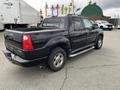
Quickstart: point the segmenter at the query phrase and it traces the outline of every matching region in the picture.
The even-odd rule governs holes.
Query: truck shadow
[[[17,79],[21,78],[19,79],[26,80],[33,80],[33,81],[39,78],[39,79],[42,78],[40,79],[45,79],[46,78],[52,74],[54,74],[54,73],[50,71],[47,67],[43,67],[42,69],[39,67],[33,67],[29,68],[18,67],[18,68],[13,69],[15,70],[11,70],[11,74],[13,74],[15,78],[16,76]]]

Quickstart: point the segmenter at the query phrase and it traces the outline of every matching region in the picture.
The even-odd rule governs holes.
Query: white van
[[[14,28],[19,27],[28,27],[26,26],[33,24],[31,25],[35,24],[40,23],[40,19],[39,12],[32,7],[23,0],[0,0],[0,23],[4,24],[4,27],[10,29],[16,27]],[[0,28],[2,28],[2,24],[1,26]]]

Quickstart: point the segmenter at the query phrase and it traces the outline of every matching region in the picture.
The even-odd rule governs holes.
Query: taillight
[[[32,50],[33,48],[32,41],[30,35],[23,35],[22,40],[23,48],[22,46],[23,50]]]

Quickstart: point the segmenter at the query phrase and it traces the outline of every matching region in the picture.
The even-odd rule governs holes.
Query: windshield
[[[64,18],[49,18],[45,19],[42,25],[42,27],[53,27],[60,28],[64,28],[65,24],[65,22]]]

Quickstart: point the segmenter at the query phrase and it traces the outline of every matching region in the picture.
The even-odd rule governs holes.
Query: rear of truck
[[[6,49],[4,52],[5,56],[9,59],[8,60],[15,64],[20,65],[25,67],[29,67],[38,65],[42,63],[46,63],[47,62],[50,67],[53,71],[57,71],[61,69],[64,66],[67,55],[66,56],[66,51],[70,49],[66,47],[68,47],[70,46],[68,33],[69,33],[67,29],[68,26],[67,19],[68,21],[67,17],[52,17],[54,18],[49,18],[44,20],[44,21],[41,25],[41,27],[37,28],[27,28],[10,30],[6,30],[5,33],[5,43]],[[61,47],[62,48],[57,48],[57,47]]]
[[[23,32],[12,30],[6,30],[5,35],[5,42],[6,50],[4,52],[6,56],[12,63],[25,66],[31,66],[31,65],[36,63],[37,65],[39,61],[41,62],[42,60],[47,58],[48,54],[49,53],[45,53],[47,49],[45,48],[44,47],[44,46],[47,41],[47,39],[44,39],[44,34],[40,36],[39,33],[30,34],[30,33]],[[41,39],[41,40],[39,39],[40,37]]]
[[[64,30],[59,30],[54,29],[50,30],[36,31],[29,31],[25,32],[23,31],[7,30],[5,32],[5,42],[6,50],[4,52],[5,56],[9,59],[8,60],[15,64],[20,65],[25,67],[29,67],[41,64],[41,63],[45,63],[48,59],[48,57],[51,52],[50,52],[55,43],[59,42],[59,37],[63,37],[62,35],[64,32]]]

